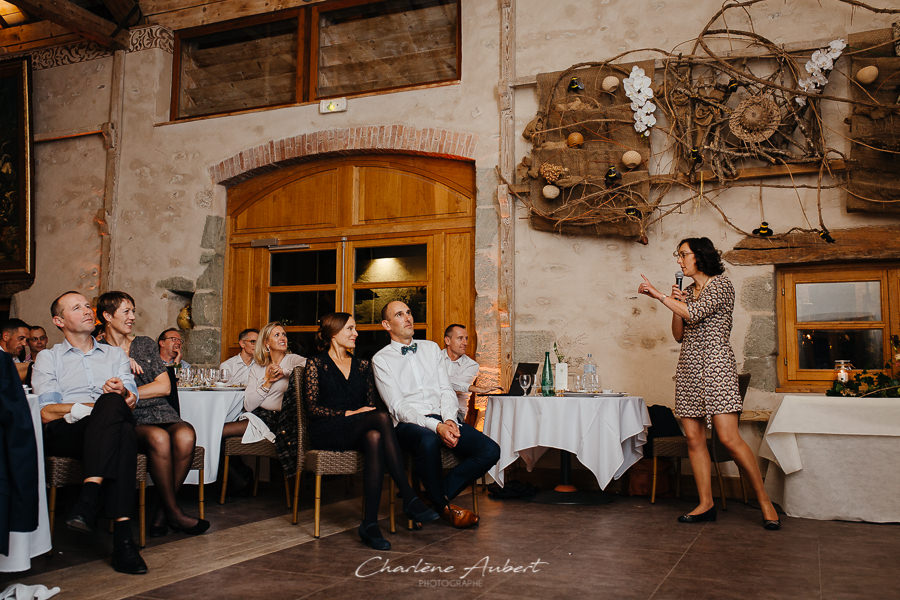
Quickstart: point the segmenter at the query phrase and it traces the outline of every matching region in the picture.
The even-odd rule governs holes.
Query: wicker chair
[[[84,479],[81,460],[67,457],[48,456],[45,460],[45,474],[46,484],[50,489],[48,501],[48,514],[51,537],[54,527],[56,502],[58,488],[68,485],[81,485]],[[138,494],[139,544],[143,548],[146,543],[146,486],[148,477],[147,458],[145,454],[139,453],[137,457],[136,470],[136,482]],[[205,448],[196,446],[192,460],[191,470],[199,469],[199,482],[198,497],[200,518],[204,518],[205,514],[204,503],[204,470]]]
[[[257,496],[261,462],[261,458],[266,458],[278,460],[279,456],[275,445],[266,439],[250,444],[244,444],[241,437],[229,437],[224,439],[224,454],[223,477],[219,501],[220,505],[225,503],[227,488],[230,456],[253,456],[255,460],[254,478],[252,496]],[[284,484],[287,508],[291,509],[290,487],[288,483],[288,475],[284,473]]]
[[[298,422],[297,457],[297,470],[295,474],[292,523],[297,525],[299,505],[299,484],[302,471],[315,473],[314,532],[314,537],[320,538],[321,492],[323,475],[351,475],[363,471],[363,456],[358,451],[334,451],[310,449],[307,430],[308,422],[305,403],[302,398],[302,372],[297,368],[293,373]],[[389,513],[391,534],[396,532],[394,504],[395,491],[393,479],[389,485]]]
[[[659,457],[671,458],[675,461],[676,469],[676,496],[680,497],[681,459],[688,458],[687,439],[682,435],[676,436],[658,437],[653,439],[653,457],[651,495],[651,503],[655,503]],[[711,459],[714,464],[719,485],[720,497],[723,511],[727,509],[724,482],[719,464],[733,460],[729,452],[721,443],[713,430],[708,435],[707,444]],[[739,391],[742,402],[749,386],[751,375],[746,372],[738,375]],[[747,504],[748,498],[742,471],[738,468],[743,500]]]

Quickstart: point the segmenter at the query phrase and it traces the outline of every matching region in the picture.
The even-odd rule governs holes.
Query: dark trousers
[[[500,456],[500,448],[493,440],[476,429],[466,424],[459,424],[460,437],[455,448],[449,449],[460,460],[460,464],[449,471],[446,476],[442,476],[441,448],[445,447],[439,435],[424,427],[409,423],[399,423],[395,430],[401,446],[412,457],[414,473],[422,483],[429,498],[439,507],[444,506],[497,462]]]
[[[76,458],[82,461],[84,478],[103,477],[104,508],[106,516],[110,518],[130,517],[133,511],[136,474],[137,443],[133,413],[120,394],[106,393],[96,400],[91,415],[71,424],[60,418],[43,425],[44,450],[46,455]]]

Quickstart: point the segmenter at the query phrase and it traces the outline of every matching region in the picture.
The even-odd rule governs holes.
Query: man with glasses
[[[29,336],[27,340],[26,355],[25,361],[33,361],[38,353],[47,348],[48,337],[46,332],[42,326],[31,326]]]
[[[240,332],[238,339],[238,343],[241,350],[238,354],[221,363],[220,370],[226,370],[230,373],[226,384],[230,386],[246,386],[251,365],[253,364],[253,357],[259,333],[257,329],[249,328]]]
[[[179,330],[175,328],[170,328],[165,330],[158,336],[157,340],[159,347],[160,357],[167,366],[173,365],[188,369],[191,365],[182,359],[182,351],[184,342]]]

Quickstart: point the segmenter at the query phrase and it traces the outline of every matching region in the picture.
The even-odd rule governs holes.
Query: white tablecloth
[[[760,456],[773,461],[767,470],[766,487],[773,499],[781,504],[788,515],[808,518],[895,522],[900,521],[900,475],[895,462],[900,453],[900,400],[884,398],[829,397],[818,395],[787,395],[771,419],[760,449]]]
[[[28,402],[31,413],[36,437],[38,457],[38,528],[32,532],[11,532],[9,538],[9,556],[0,555],[0,572],[18,572],[27,570],[31,568],[31,558],[36,557],[51,550],[51,540],[46,496],[45,473],[40,412],[38,396],[34,395],[28,395]]]
[[[204,484],[216,482],[223,425],[237,419],[243,408],[244,390],[205,391],[180,389],[178,394],[182,419],[190,423],[196,431],[197,445],[205,448],[205,469]],[[184,482],[191,484],[199,484],[199,472],[192,469]]]
[[[521,456],[529,472],[548,447],[572,452],[595,476],[601,488],[605,488],[613,478],[617,479],[642,457],[642,446],[646,443],[647,429],[651,424],[644,398],[634,396],[614,397],[595,397],[489,396],[484,428],[485,433],[500,445],[501,453],[499,461],[490,471],[490,475],[502,486],[504,482],[504,469]]]

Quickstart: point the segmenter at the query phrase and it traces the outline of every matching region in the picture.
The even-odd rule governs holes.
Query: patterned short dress
[[[690,319],[685,320],[681,350],[675,376],[675,415],[681,417],[705,417],[708,428],[712,426],[712,415],[739,412],[743,409],[739,390],[735,357],[730,343],[735,295],[733,285],[724,274],[709,278],[698,299],[694,297],[695,283],[685,289],[686,301]]]

